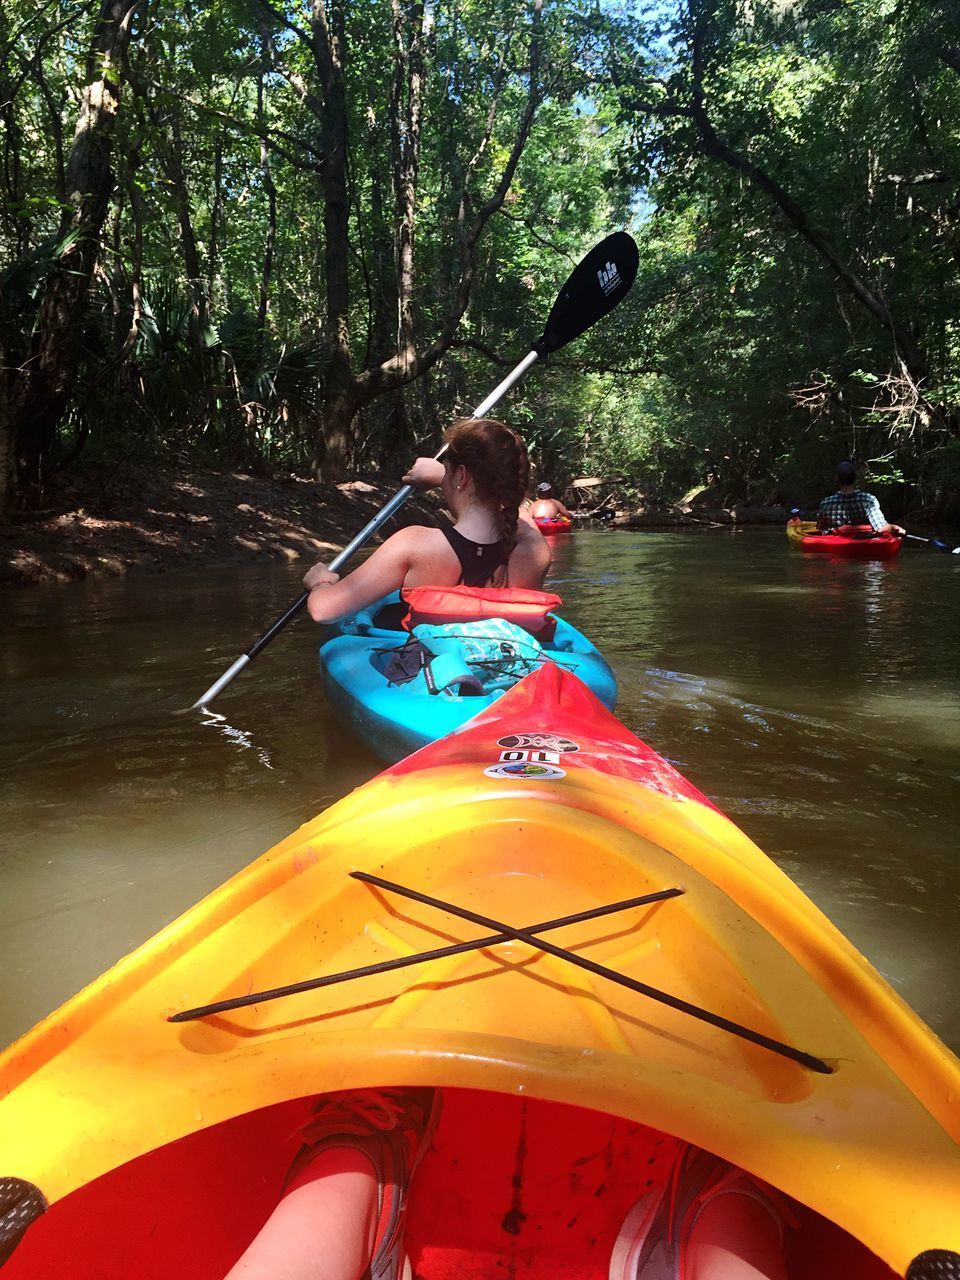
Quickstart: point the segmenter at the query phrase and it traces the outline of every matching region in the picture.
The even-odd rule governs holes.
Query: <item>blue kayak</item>
[[[527,671],[551,661],[579,677],[610,711],[615,707],[617,688],[614,674],[595,646],[577,629],[555,614],[556,631],[529,662],[521,663],[514,677],[483,683],[483,671],[470,659],[471,646],[430,634],[443,628],[427,628],[421,647],[413,645],[423,629],[418,628],[412,637],[399,622],[406,610],[397,592],[334,625],[319,651],[326,698],[343,722],[380,758],[393,763],[453,731],[490,706]]]

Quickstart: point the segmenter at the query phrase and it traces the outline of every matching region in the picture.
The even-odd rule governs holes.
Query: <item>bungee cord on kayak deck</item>
[[[367,873],[355,871],[350,873],[355,879],[398,894],[425,905],[433,906],[481,926],[498,930],[519,941],[525,941],[536,948],[691,1016],[798,1063],[820,1074],[832,1074],[835,1068],[818,1058],[717,1014],[548,942],[533,938],[529,930],[512,928],[502,922]]]
[[[683,895],[684,889],[673,888],[593,909],[547,922],[516,928],[369,873],[355,871],[350,873],[354,879],[425,905],[434,907],[497,932],[490,936],[276,988],[218,1001],[170,1015],[167,1020],[173,1023],[186,1022],[252,1005],[487,947],[511,940],[524,941],[543,951],[769,1050],[821,1074],[830,1074],[834,1069],[821,1059],[726,1018],[543,940],[539,935],[557,928]]]
[[[507,931],[369,965],[276,988],[227,999],[168,1016],[168,1022],[178,1023],[195,1020],[211,1015],[325,987],[490,947],[514,939],[514,933]],[[670,888],[527,926],[523,932],[537,934],[611,915],[632,908],[651,904],[683,895],[684,889]]]

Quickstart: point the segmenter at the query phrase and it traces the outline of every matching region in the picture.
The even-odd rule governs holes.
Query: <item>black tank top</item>
[[[490,585],[498,569],[507,563],[510,554],[505,550],[502,540],[488,544],[477,543],[467,538],[450,526],[442,525],[441,530],[458,558],[461,569],[461,574],[457,585],[464,585],[472,587],[484,587]]]

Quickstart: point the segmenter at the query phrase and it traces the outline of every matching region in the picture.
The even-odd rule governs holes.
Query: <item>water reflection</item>
[[[960,678],[950,638],[960,633],[960,563],[907,550],[894,564],[826,563],[791,552],[782,533],[638,534],[590,531],[558,541],[550,586],[565,598],[564,613],[601,645],[619,675],[621,717],[727,811],[811,896],[950,1044],[960,1049],[960,1014],[954,998],[960,893],[955,840],[960,816]],[[300,619],[220,695],[212,714],[182,713],[300,591],[296,569],[266,567],[54,587],[8,595],[0,646],[5,716],[0,724],[0,761],[6,785],[0,800],[0,962],[4,973],[0,1042],[6,1042],[278,839],[376,771],[379,765],[329,718],[314,672],[316,634]]]

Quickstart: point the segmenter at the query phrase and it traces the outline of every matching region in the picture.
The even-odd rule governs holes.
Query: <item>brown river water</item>
[[[731,816],[821,907],[952,1048],[960,1052],[960,650],[960,558],[908,547],[894,564],[822,561],[790,549],[782,531],[633,533],[595,530],[560,540],[549,584],[566,601],[562,612],[600,646],[620,679],[619,716]],[[330,720],[316,673],[316,631],[305,617],[292,624],[213,704],[221,719],[185,710],[299,593],[299,576],[291,567],[268,566],[103,580],[5,593],[0,624],[0,975],[0,1046],[9,1041],[292,829],[378,771],[378,763]]]

